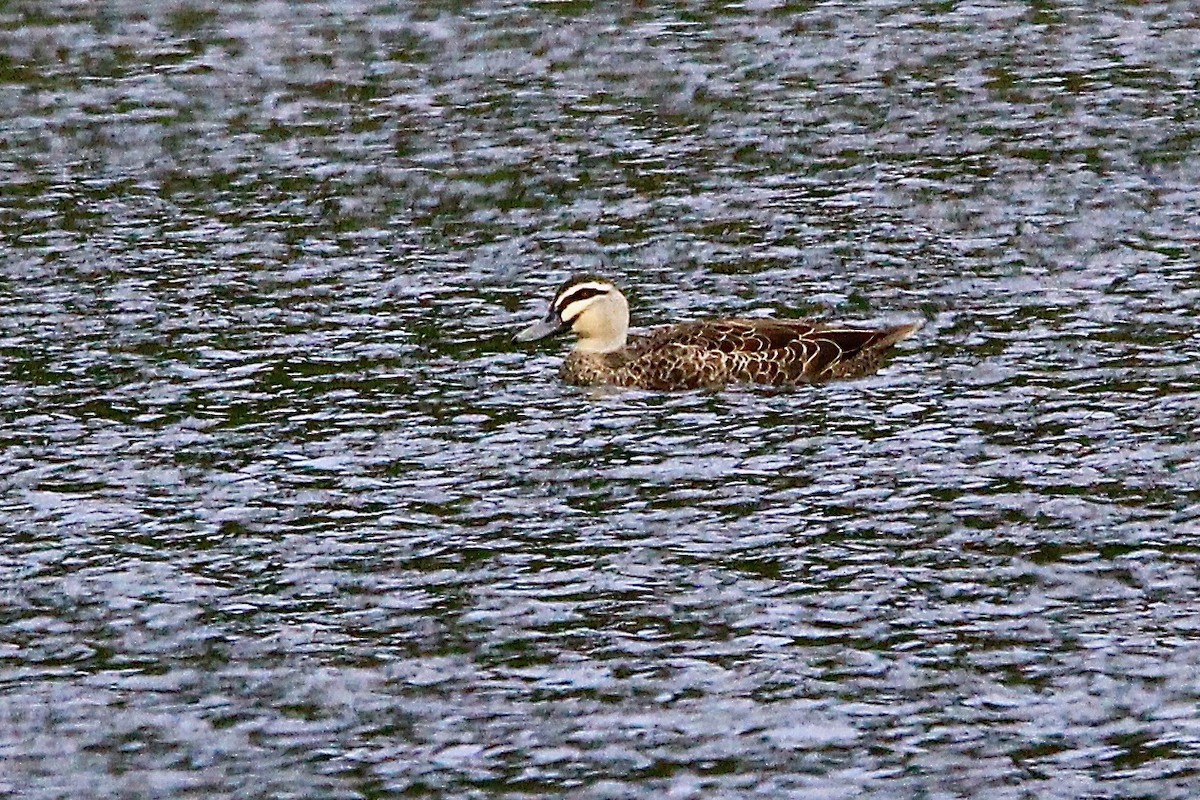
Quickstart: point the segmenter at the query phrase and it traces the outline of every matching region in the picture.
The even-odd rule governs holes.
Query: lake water
[[[1200,791],[1200,105],[1200,19],[1192,2],[594,4],[586,2],[283,2],[17,0],[0,10],[0,795],[24,798],[411,797],[1192,798]],[[628,289],[636,326],[707,316],[776,314],[868,322],[927,321],[876,377],[831,386],[673,393],[579,391],[556,380],[563,345],[512,343],[569,273],[602,272]]]

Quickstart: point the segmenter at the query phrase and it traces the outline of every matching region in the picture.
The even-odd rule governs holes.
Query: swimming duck
[[[566,357],[560,374],[564,381],[578,385],[606,384],[657,390],[719,387],[729,383],[747,382],[777,385],[792,385],[866,376],[878,370],[887,351],[922,327],[920,322],[869,330],[822,322],[764,318],[740,318],[686,322],[653,329],[643,335],[629,335],[629,308],[625,296],[611,281],[587,274],[567,279],[555,294],[545,318],[518,333],[516,339],[525,343],[572,330],[578,337],[574,350]]]

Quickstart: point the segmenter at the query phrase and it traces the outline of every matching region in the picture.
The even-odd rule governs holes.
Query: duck
[[[629,306],[626,297],[611,280],[589,274],[570,277],[555,292],[545,317],[517,333],[515,340],[528,343],[572,331],[577,338],[573,350],[566,356],[559,374],[566,383],[581,386],[607,385],[652,390],[682,390],[719,387],[741,383],[792,386],[863,377],[877,372],[894,346],[920,329],[923,323],[915,322],[876,328],[852,326],[820,321],[771,318],[732,318],[691,321],[654,328],[643,334],[630,334]]]

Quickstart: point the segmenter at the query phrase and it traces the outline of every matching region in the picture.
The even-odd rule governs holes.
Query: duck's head
[[[587,352],[612,352],[625,346],[629,323],[629,311],[626,299],[617,287],[608,280],[589,275],[571,277],[557,291],[544,318],[517,334],[517,341],[533,341],[572,330],[578,337],[576,349]]]

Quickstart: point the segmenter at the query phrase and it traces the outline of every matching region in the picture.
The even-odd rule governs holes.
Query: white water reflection
[[[565,4],[413,5],[345,2],[258,6],[48,3],[0,14],[4,192],[0,194],[0,437],[0,599],[0,792],[23,797],[451,794],[465,796],[571,791],[584,797],[933,795],[1188,797],[1196,779],[1197,431],[1195,245],[1194,29],[1188,4],[1156,3],[1110,10],[888,4],[624,9]],[[629,289],[636,324],[730,314],[813,314],[865,320],[925,317],[930,322],[877,377],[830,387],[675,394],[578,392],[557,382],[558,351],[516,349],[510,337],[567,272],[603,271]]]

